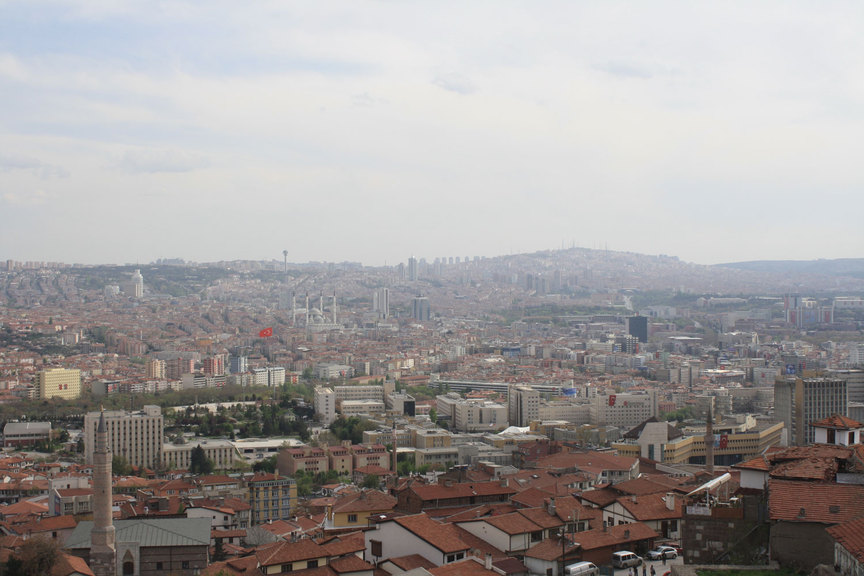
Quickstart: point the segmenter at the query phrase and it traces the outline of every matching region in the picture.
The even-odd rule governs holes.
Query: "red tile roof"
[[[542,527],[521,514],[517,512],[510,514],[491,517],[483,519],[483,521],[508,535],[522,534],[542,531]]]
[[[859,517],[861,518],[830,527],[826,531],[831,537],[857,559],[859,563],[864,563],[864,517]]]
[[[333,560],[329,563],[329,567],[335,572],[340,574],[342,573],[366,571],[373,570],[374,566],[354,554]]]
[[[333,513],[365,512],[390,511],[394,509],[398,501],[396,498],[377,490],[364,490],[364,491],[348,495],[343,497],[339,497],[333,507]]]
[[[828,428],[844,430],[861,429],[864,425],[863,424],[845,416],[834,414],[833,415],[816,422],[811,422],[809,426],[824,428]]]
[[[618,503],[624,508],[639,522],[645,522],[655,520],[664,520],[681,518],[683,514],[683,498],[679,497],[674,497],[673,508],[670,510],[666,503],[665,494],[651,494],[634,497],[627,497],[619,498]]]
[[[606,530],[599,528],[575,533],[572,538],[581,545],[584,551],[613,546],[620,546],[639,541],[659,538],[659,534],[643,523],[638,522],[611,527]]]
[[[812,522],[828,524],[838,524],[855,519],[864,513],[864,486],[858,485],[792,481],[771,479],[768,486],[769,496],[769,512],[771,520],[802,522]]]
[[[453,525],[438,523],[425,514],[421,513],[416,515],[397,517],[393,521],[439,550],[446,554],[467,550],[468,546],[461,540]]]
[[[256,551],[256,555],[261,566],[267,566],[284,564],[301,561],[325,558],[329,557],[327,550],[310,539],[304,539],[294,542],[288,542],[282,541],[261,546]]]
[[[331,556],[343,556],[363,551],[366,547],[363,532],[359,531],[340,535],[325,539],[316,540],[317,543],[326,549]]]
[[[471,557],[462,560],[428,570],[434,576],[500,576],[493,570],[487,570],[483,563]]]
[[[834,480],[839,467],[839,461],[834,458],[826,458],[805,458],[792,461],[784,462],[775,466],[770,472],[770,477],[801,480],[807,480],[830,481]]]
[[[413,554],[405,556],[390,558],[388,561],[398,568],[406,572],[418,568],[423,568],[427,570],[435,567],[436,565],[424,557],[418,554]]]
[[[516,493],[515,489],[508,487],[501,486],[500,482],[487,482],[485,483],[455,483],[449,486],[445,485],[413,485],[410,489],[424,501],[464,498],[475,496],[508,495]]]

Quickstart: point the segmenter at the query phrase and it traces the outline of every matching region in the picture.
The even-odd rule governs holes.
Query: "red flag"
[[[271,337],[273,334],[273,329],[272,327],[268,327],[263,329],[259,332],[259,337],[264,338]]]
[[[616,400],[616,395],[609,395],[608,400],[608,405],[611,406],[615,406]]]

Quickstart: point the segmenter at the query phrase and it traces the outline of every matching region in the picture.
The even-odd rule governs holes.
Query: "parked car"
[[[599,576],[599,568],[591,562],[584,561],[578,563],[572,564],[565,567],[564,574],[566,576]]]
[[[648,552],[647,557],[650,560],[659,560],[663,558],[672,559],[677,558],[678,554],[676,548],[669,546],[657,546],[655,549]]]
[[[614,568],[627,568],[641,565],[643,561],[641,557],[630,551],[620,551],[612,553],[612,564]]]

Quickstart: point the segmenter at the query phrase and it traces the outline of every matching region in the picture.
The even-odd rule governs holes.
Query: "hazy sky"
[[[355,260],[374,265],[404,261],[410,256],[490,256],[573,245],[677,256],[698,263],[764,259],[864,257],[864,2],[384,1],[80,1],[0,0],[0,258],[96,263],[148,262],[164,256],[199,261],[276,258],[287,248],[290,262]]]

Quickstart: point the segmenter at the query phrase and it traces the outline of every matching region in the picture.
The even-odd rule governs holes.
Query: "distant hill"
[[[793,260],[751,261],[743,262],[719,264],[718,267],[739,269],[748,271],[788,276],[803,275],[813,275],[839,277],[864,278],[864,258],[848,258],[844,259]]]

